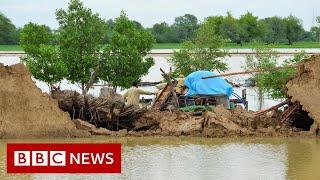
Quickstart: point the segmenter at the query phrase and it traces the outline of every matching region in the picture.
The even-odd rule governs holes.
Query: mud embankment
[[[186,135],[208,137],[221,137],[244,136],[305,136],[314,135],[314,133],[309,131],[304,131],[301,129],[291,127],[286,123],[280,121],[281,112],[273,111],[263,116],[258,117],[254,116],[253,112],[248,112],[239,107],[233,110],[227,110],[222,106],[218,106],[212,111],[207,111],[201,116],[191,116],[190,114],[181,112],[169,112],[151,111],[145,114],[142,117],[135,121],[136,130],[127,132],[130,135],[137,136],[154,135],[175,136]]]
[[[295,77],[286,84],[288,90],[287,93],[291,98],[292,102],[299,101],[302,106],[303,110],[305,110],[311,118],[315,120],[315,122],[311,128],[315,129],[319,128],[320,118],[320,55],[314,55],[300,66]]]
[[[239,107],[230,111],[221,106],[217,106],[211,111],[207,111],[200,115],[194,115],[178,111],[161,111],[149,110],[143,114],[138,116],[130,116],[131,119],[121,119],[129,124],[128,128],[123,127],[118,131],[112,131],[114,126],[118,129],[119,120],[112,118],[108,119],[114,124],[109,130],[100,126],[96,127],[97,123],[94,125],[79,119],[71,120],[72,114],[63,111],[59,109],[57,101],[53,99],[38,89],[32,80],[31,75],[27,69],[23,64],[19,64],[8,67],[0,64],[0,138],[15,138],[71,137],[78,137],[92,135],[123,136],[147,136],[151,135],[168,136],[191,136],[212,137],[267,136],[306,136],[315,135],[319,132],[320,112],[320,56],[313,56],[299,67],[296,76],[288,82],[287,86],[288,90],[288,95],[294,105],[297,101],[307,115],[307,119],[311,118],[313,124],[307,128],[296,128],[292,123],[283,120],[283,111],[275,109],[265,114],[257,116],[254,112],[247,111]],[[136,112],[130,109],[124,113],[122,109],[117,117],[128,117],[128,113]],[[111,106],[111,115],[115,114],[114,110],[115,106]],[[300,117],[299,122],[305,122]],[[109,108],[108,104],[104,106]],[[109,101],[102,101],[105,103]]]
[[[18,64],[8,67],[0,63],[0,138],[33,138],[37,137],[41,138],[48,137],[78,137],[87,136],[88,132],[77,130],[76,127],[69,117],[68,113],[61,111],[58,107],[56,100],[51,99],[47,94],[41,92],[41,90],[37,88],[31,78],[31,74],[23,64]]]

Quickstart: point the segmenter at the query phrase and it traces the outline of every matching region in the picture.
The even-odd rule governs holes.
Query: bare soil
[[[216,106],[213,111],[207,111],[200,115],[196,116],[191,114],[178,111],[167,111],[149,110],[138,118],[131,118],[130,123],[130,128],[113,131],[101,127],[97,127],[87,122],[80,120],[75,120],[71,121],[70,114],[59,109],[59,105],[65,109],[74,109],[74,97],[78,97],[72,92],[54,94],[51,96],[59,100],[59,104],[47,94],[43,93],[35,85],[31,78],[31,74],[23,64],[19,64],[8,67],[0,64],[0,81],[1,85],[0,90],[0,138],[4,138],[71,137],[89,136],[89,132],[93,135],[126,136],[146,136],[150,135],[171,136],[179,136],[183,135],[209,137],[270,136],[312,136],[318,133],[320,120],[320,55],[313,56],[299,67],[296,76],[287,83],[287,93],[293,102],[299,101],[302,106],[304,111],[308,112],[310,117],[315,120],[309,131],[303,131],[303,129],[293,127],[289,124],[282,121],[282,111],[276,110],[271,111],[264,115],[255,117],[254,112],[244,110],[241,107],[231,110],[226,109],[222,106]],[[104,101],[108,107],[109,109],[109,101]]]
[[[291,97],[292,102],[299,101],[305,111],[309,112],[309,116],[311,116],[319,125],[320,121],[320,55],[314,55],[300,66],[299,70],[294,78],[287,83],[287,90],[288,88],[287,94]]]
[[[56,101],[49,97],[49,95],[41,92],[41,90],[36,87],[35,83],[31,80],[31,75],[25,65],[21,64],[17,64],[9,67],[2,64],[0,64],[0,115],[0,138],[29,138],[60,137],[81,137],[90,135],[85,131],[77,130],[75,125],[71,120],[68,114],[60,110]]]
[[[286,123],[281,123],[280,118],[281,112],[277,111],[273,111],[263,116],[257,117],[254,116],[253,112],[249,112],[239,107],[233,110],[227,110],[222,106],[218,106],[212,111],[208,111],[200,116],[191,116],[190,114],[177,111],[176,112],[162,111],[149,111],[140,118],[135,121],[136,130],[130,132],[127,134],[135,136],[158,135],[168,136],[171,135],[177,136],[184,135],[211,137],[251,136],[289,136],[314,135],[312,134],[303,132],[301,129],[297,129],[293,127],[289,127]]]

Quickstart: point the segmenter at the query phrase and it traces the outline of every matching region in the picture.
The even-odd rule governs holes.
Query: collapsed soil
[[[33,138],[40,137],[38,138],[51,137],[80,137],[87,136],[88,132],[77,130],[75,125],[71,120],[68,114],[60,110],[56,101],[50,98],[48,94],[42,93],[40,89],[36,87],[35,83],[31,80],[31,75],[25,65],[21,64],[17,64],[9,67],[2,64],[0,64],[0,114],[0,138]]]
[[[180,112],[178,111],[174,112],[164,111],[150,111],[134,122],[135,127],[134,131],[129,131],[128,134],[134,136],[157,135],[163,135],[167,136],[172,135],[176,136],[185,135],[209,137],[251,136],[305,136],[314,135],[314,132],[306,131],[292,127],[287,124],[280,121],[281,113],[280,111],[273,111],[263,116],[256,117],[253,113],[245,110],[240,106],[233,110],[229,110],[220,105],[215,107],[213,111],[206,111],[202,116],[194,116],[189,113]]]
[[[78,119],[71,121],[70,114],[59,109],[57,101],[53,99],[36,87],[31,78],[31,74],[23,64],[19,64],[8,67],[0,64],[0,82],[3,86],[0,87],[0,138],[55,137],[70,137],[87,136],[89,132],[93,135],[138,136],[158,135],[165,136],[179,136],[184,135],[208,137],[253,136],[305,136],[315,135],[319,129],[320,115],[320,56],[312,56],[309,60],[299,66],[297,75],[287,83],[288,95],[292,98],[292,102],[300,102],[304,110],[309,113],[310,117],[315,120],[309,131],[293,127],[287,122],[282,122],[282,111],[274,110],[262,116],[255,116],[254,112],[244,110],[240,106],[232,110],[228,110],[221,106],[217,106],[211,111],[207,111],[200,115],[195,115],[178,111],[159,111],[151,109],[138,118],[123,119],[130,124],[130,128],[125,128],[117,132],[102,128]],[[54,94],[51,96],[57,98],[60,106],[70,99],[65,97],[59,98]],[[112,108],[111,119],[108,115],[106,118],[113,122],[118,123],[112,116],[114,108],[118,107],[115,104]],[[67,103],[66,109],[74,109],[74,103]],[[106,99],[103,104],[107,103],[105,107],[110,108]],[[123,117],[127,117],[128,113],[124,113]],[[121,117],[121,112],[117,117]],[[103,118],[99,113],[99,117]]]
[[[292,102],[299,101],[305,111],[309,112],[310,117],[315,120],[316,124],[320,124],[320,55],[313,55],[302,64],[299,67],[296,75],[293,79],[288,82],[286,86],[288,90],[287,93],[291,98]]]

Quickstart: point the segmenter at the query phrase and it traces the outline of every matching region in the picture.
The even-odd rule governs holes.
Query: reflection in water
[[[320,172],[318,168],[320,164],[320,142],[315,139],[278,139],[274,138],[264,139],[257,138],[219,139],[180,137],[182,138],[168,137],[121,138],[107,138],[98,137],[90,139],[45,140],[14,140],[14,142],[104,142],[108,143],[115,142],[123,144],[122,174],[35,174],[20,176],[22,175],[7,175],[5,172],[5,146],[7,141],[0,141],[1,163],[1,173],[0,178],[35,179],[142,179],[319,179]]]

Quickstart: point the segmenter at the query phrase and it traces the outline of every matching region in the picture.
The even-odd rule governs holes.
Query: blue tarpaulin
[[[228,96],[229,97],[233,92],[233,87],[224,79],[220,77],[206,79],[202,79],[202,77],[204,77],[216,75],[216,73],[209,71],[197,71],[188,75],[185,79],[184,84],[188,87],[188,91],[185,96],[202,95],[219,95],[223,94]]]

